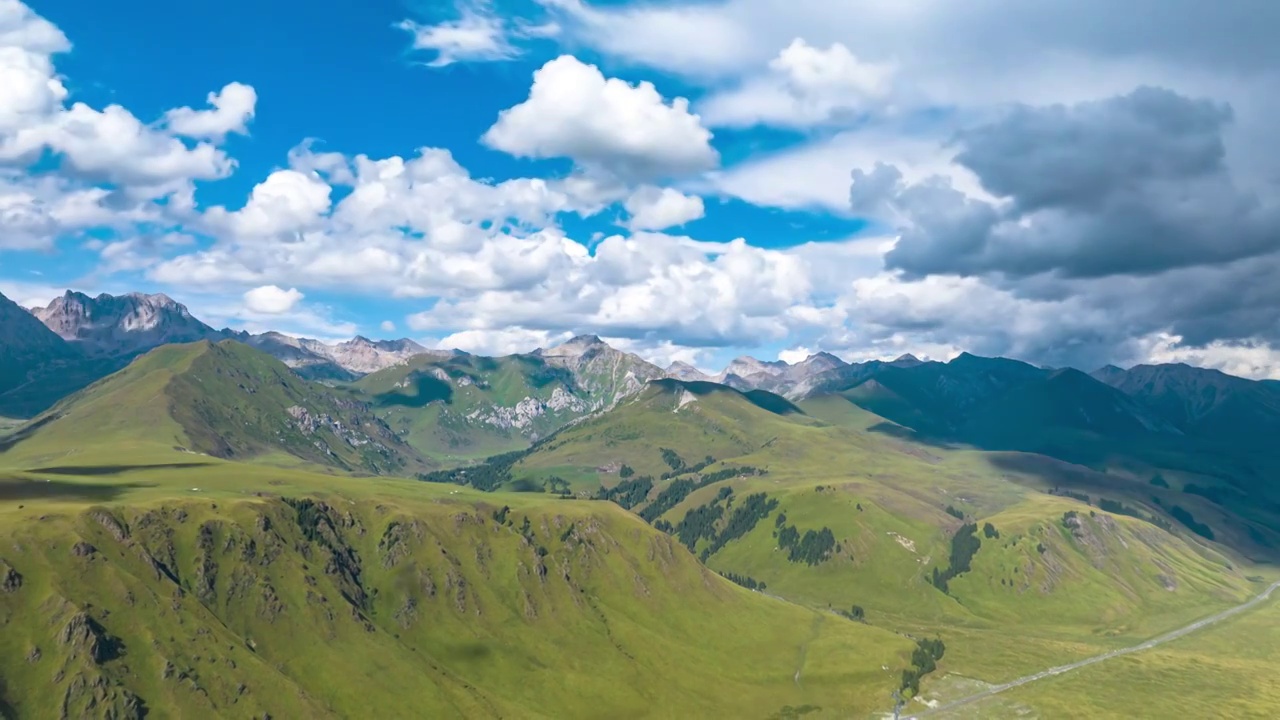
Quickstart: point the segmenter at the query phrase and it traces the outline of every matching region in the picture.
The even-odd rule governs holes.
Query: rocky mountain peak
[[[673,361],[666,369],[667,376],[671,378],[686,381],[705,381],[709,379],[708,375],[692,365],[681,361]]]
[[[129,355],[145,351],[162,344],[193,342],[205,339],[220,339],[225,335],[194,318],[186,307],[164,294],[131,293],[119,296],[104,293],[92,298],[83,293],[68,290],[63,296],[55,299],[46,307],[33,309],[32,314],[63,339],[77,344],[87,354],[105,356]]]

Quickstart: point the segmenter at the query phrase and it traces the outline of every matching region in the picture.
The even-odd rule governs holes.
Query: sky
[[[69,288],[88,293],[165,292],[211,325],[320,338],[399,337],[486,354],[522,352],[589,332],[659,363],[681,360],[712,370],[738,355],[797,360],[821,349],[852,361],[911,354],[944,360],[964,351],[1055,366],[1187,362],[1247,376],[1280,378],[1280,146],[1273,123],[1280,110],[1280,2],[972,0],[669,0],[371,0],[361,3],[226,0],[215,7],[144,0],[0,0],[0,292],[26,306],[42,305]]]

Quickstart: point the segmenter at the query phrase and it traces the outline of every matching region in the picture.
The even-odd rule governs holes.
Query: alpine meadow
[[[278,0],[181,6],[138,0],[92,7],[69,0],[0,0],[0,718],[475,718],[536,719],[1278,718],[1280,698],[1280,146],[1271,127],[1280,94],[1280,5],[1265,2],[1132,4],[830,0],[473,0],[345,5]]]

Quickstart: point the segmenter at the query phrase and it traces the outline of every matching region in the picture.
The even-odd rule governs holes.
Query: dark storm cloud
[[[973,172],[987,191],[1004,199],[999,206],[966,197],[942,178],[906,185],[893,167],[879,166],[870,173],[854,172],[850,201],[855,211],[877,214],[895,213],[903,223],[900,242],[886,258],[888,266],[915,276],[936,274],[1029,276],[1049,272],[1068,277],[1100,277],[1121,274],[1150,274],[1176,268],[1225,263],[1270,252],[1280,246],[1280,208],[1275,199],[1238,186],[1226,164],[1222,135],[1233,114],[1227,106],[1155,88],[1140,88],[1127,95],[1072,106],[1018,107],[999,121],[959,133],[956,162]]]

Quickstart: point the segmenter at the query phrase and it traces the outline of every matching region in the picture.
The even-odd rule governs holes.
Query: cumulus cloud
[[[306,296],[295,288],[286,290],[274,285],[268,285],[252,289],[244,293],[243,298],[245,306],[250,312],[269,315],[280,315],[291,311]]]
[[[497,121],[482,138],[491,147],[520,157],[537,158],[567,157],[583,167],[626,178],[648,178],[680,175],[710,169],[718,163],[718,154],[710,145],[711,135],[683,97],[667,102],[651,83],[630,84],[615,78],[606,78],[596,66],[586,64],[567,54],[545,64],[536,71],[528,100],[501,112]]]
[[[1227,262],[1273,251],[1280,245],[1280,202],[1239,186],[1225,163],[1222,130],[1231,117],[1229,108],[1204,100],[1193,100],[1164,89],[1140,88],[1127,95],[1069,106],[1018,107],[1000,120],[959,133],[957,163],[972,171],[986,189],[1004,200],[996,204],[968,197],[942,177],[906,184],[896,168],[881,164],[870,172],[855,170],[850,198],[854,211],[883,216],[894,214],[902,221],[902,238],[887,258],[889,265],[914,274],[946,273],[973,274],[996,272],[1018,276],[1049,272],[1081,277],[1156,272],[1172,268]]]
[[[860,60],[842,43],[834,43],[825,49],[811,46],[802,39],[796,39],[771,61],[764,72],[747,80],[731,90],[713,95],[698,106],[702,115],[711,126],[741,126],[764,125],[803,127],[853,120],[888,99],[895,67],[890,63],[874,63]]]
[[[681,225],[703,217],[705,213],[704,203],[700,197],[686,195],[672,188],[659,188],[652,186],[644,186],[639,188],[625,201],[624,206],[630,217],[627,226],[634,230],[662,230]]]
[[[385,320],[380,325],[380,329],[384,332],[388,333],[392,333],[396,331],[396,324],[389,320]]]
[[[257,98],[256,92],[253,87],[236,82],[227,85],[219,92],[210,92],[207,99],[213,110],[197,110],[187,107],[172,109],[165,114],[165,121],[172,133],[194,138],[205,138],[219,141],[229,133],[247,134],[247,123],[254,117]]]
[[[435,52],[435,57],[426,64],[430,67],[444,67],[460,62],[491,61],[511,60],[519,55],[519,50],[512,45],[508,37],[509,30],[506,21],[480,4],[462,8],[458,18],[434,24],[423,24],[410,20],[401,21],[396,27],[412,34],[412,49]]]

